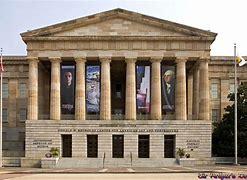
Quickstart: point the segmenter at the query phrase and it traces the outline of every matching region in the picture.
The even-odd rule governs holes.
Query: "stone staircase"
[[[103,166],[103,160],[98,158],[88,158],[84,159],[78,158],[60,158],[57,163],[56,168],[102,168]]]
[[[122,167],[158,167],[169,166],[173,166],[177,165],[176,159],[175,158],[167,159],[157,159],[157,160],[145,158],[140,158],[131,160],[130,158],[105,158],[107,159],[99,158],[84,158],[86,159],[78,158],[60,158],[56,164],[56,168],[103,168]]]
[[[179,159],[179,165],[184,166],[193,166],[208,165],[214,165],[216,162],[215,158],[181,158],[183,159]]]
[[[178,164],[175,158],[165,158],[167,159],[162,158],[156,159],[143,158],[139,158],[137,159],[133,159],[132,167],[158,167],[173,166],[177,166]]]
[[[3,157],[3,166],[6,167],[20,167],[21,165],[21,158],[19,157]]]

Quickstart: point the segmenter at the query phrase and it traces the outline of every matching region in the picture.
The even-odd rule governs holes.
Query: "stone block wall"
[[[129,164],[131,159],[136,162],[144,160],[139,158],[138,157],[138,135],[142,135],[146,134],[150,135],[150,158],[147,160],[150,164],[152,161],[158,163],[164,159],[164,135],[176,135],[176,148],[182,148],[194,158],[207,158],[211,157],[211,122],[207,121],[190,121],[192,120],[184,121],[179,121],[175,120],[169,121],[150,121],[146,120],[142,121],[98,121],[90,120],[86,121],[66,120],[57,121],[47,120],[40,120],[36,121],[26,121],[26,151],[25,158],[44,158],[46,153],[50,151],[51,147],[55,147],[62,148],[62,143],[61,134],[72,134],[72,158],[76,158],[87,159],[87,134],[98,134],[98,158],[101,159],[105,156],[106,163],[111,164],[116,164],[120,165],[125,163]],[[112,158],[112,135],[117,134],[124,135],[124,158]]]

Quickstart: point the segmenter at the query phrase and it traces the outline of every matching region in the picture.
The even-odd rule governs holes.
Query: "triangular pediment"
[[[53,35],[56,36],[185,36],[186,34],[174,31],[169,30],[164,28],[158,27],[151,25],[129,20],[124,18],[116,17],[117,18],[108,19],[104,21],[95,23],[65,31],[63,32],[54,33]]]
[[[144,15],[138,13],[125,10],[121,9],[116,9],[104,12],[93,15],[73,20],[34,30],[28,32],[22,33],[22,37],[51,37],[82,36],[156,36],[173,37],[171,36],[180,37],[186,37],[190,36],[197,37],[215,37],[217,33],[214,33],[207,31],[168,21]]]

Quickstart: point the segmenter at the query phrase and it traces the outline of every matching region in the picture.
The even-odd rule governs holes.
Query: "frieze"
[[[136,127],[136,124],[99,124],[99,127]]]
[[[90,129],[86,128],[88,129],[74,128],[64,128],[62,129],[58,129],[58,132],[167,132],[171,133],[172,132],[178,132],[178,129],[117,129],[116,128],[108,129],[110,128],[106,129]]]

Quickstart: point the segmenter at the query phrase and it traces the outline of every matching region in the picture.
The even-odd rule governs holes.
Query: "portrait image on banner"
[[[150,66],[139,65],[141,66],[136,66],[136,74],[137,72],[136,79],[136,88],[137,92],[136,96],[137,102],[137,113],[142,114],[146,114],[150,113]]]
[[[98,114],[100,111],[100,67],[99,65],[95,66],[91,65],[93,66],[87,66],[86,73],[86,108],[88,113],[93,113]]]
[[[175,75],[175,66],[164,66],[163,64],[161,72],[162,82],[162,110],[169,113],[169,112],[173,113],[175,110],[175,80],[176,82]]]
[[[62,65],[61,70],[61,110],[62,114],[74,114],[75,110],[74,106],[75,92],[75,66],[73,65]]]

